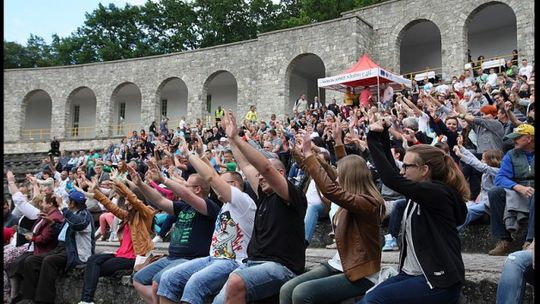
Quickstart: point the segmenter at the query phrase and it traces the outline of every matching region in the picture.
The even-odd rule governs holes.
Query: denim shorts
[[[221,289],[226,282],[230,273],[234,271],[240,264],[234,260],[210,257],[202,257],[184,263],[175,267],[171,268],[164,272],[161,278],[157,295],[162,296],[176,303],[181,302],[185,302],[193,304],[204,304],[208,297],[216,295]]]
[[[250,261],[248,260],[232,272],[237,275],[243,280],[246,290],[247,302],[260,300],[278,294],[282,285],[296,276],[296,274],[280,263],[269,261]],[[225,298],[226,284],[214,299],[213,304],[220,304],[224,303]]]
[[[133,280],[145,286],[152,285],[152,281],[159,283],[162,275],[164,271],[181,264],[189,260],[181,258],[174,259],[167,256],[160,259],[154,262],[140,270],[135,273],[133,277]]]

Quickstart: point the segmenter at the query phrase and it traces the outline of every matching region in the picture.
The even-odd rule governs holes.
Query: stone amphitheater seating
[[[490,235],[488,225],[471,225],[462,233],[462,249],[466,272],[466,283],[463,289],[463,293],[470,304],[490,304],[495,303],[497,286],[500,274],[505,257],[492,257],[485,253],[495,245]],[[100,278],[95,303],[127,303],[140,304],[144,303],[137,295],[132,285],[130,276],[126,275],[120,277]],[[312,242],[306,252],[306,268],[309,269],[333,256],[335,250],[325,249],[324,246],[331,243],[331,238],[327,235],[331,228],[325,221],[319,222]],[[70,273],[57,282],[57,303],[76,303],[79,299],[82,288],[82,271],[78,270]],[[399,252],[384,252],[382,258],[382,264],[397,267]],[[101,252],[105,251],[112,252],[118,247],[118,243],[98,242],[97,251]],[[524,303],[530,304],[534,303],[534,288],[528,284]],[[525,236],[524,231],[520,231],[516,236],[515,249],[518,250],[522,243],[521,239]],[[165,254],[169,243],[157,243],[155,251]],[[278,303],[278,299],[275,297],[258,303]],[[338,304],[355,304],[354,298]]]

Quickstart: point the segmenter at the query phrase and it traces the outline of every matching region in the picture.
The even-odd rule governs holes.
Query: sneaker
[[[496,256],[505,256],[509,254],[510,252],[510,241],[506,240],[500,240],[499,242],[498,240],[496,247],[488,252],[489,255]]]
[[[152,242],[156,243],[159,242],[163,242],[163,240],[161,236],[157,235],[152,239]]]
[[[91,302],[82,301],[78,302],[78,304],[94,304],[94,302]]]
[[[327,249],[336,249],[337,247],[335,240],[333,243],[326,246]]]
[[[398,247],[396,238],[391,235],[392,234],[388,234],[386,235],[385,236],[385,243],[382,249],[382,251],[399,251],[399,247]]]

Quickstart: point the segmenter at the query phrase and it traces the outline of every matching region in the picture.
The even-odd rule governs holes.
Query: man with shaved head
[[[248,257],[238,268],[231,273],[225,285],[212,303],[243,303],[255,301],[270,297],[278,294],[281,286],[286,282],[304,271],[305,261],[304,220],[307,205],[307,200],[305,194],[286,179],[286,170],[282,162],[276,159],[269,159],[239,136],[235,118],[233,113],[229,111],[223,117],[222,122],[229,138],[234,156],[252,188],[257,190],[256,210],[252,237],[247,250]]]

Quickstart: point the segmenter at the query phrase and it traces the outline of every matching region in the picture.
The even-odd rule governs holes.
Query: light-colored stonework
[[[25,120],[26,95],[36,90],[44,90],[52,98],[52,122],[51,135],[61,139],[65,139],[66,117],[70,116],[68,98],[77,88],[89,87],[96,96],[96,140],[63,141],[62,148],[73,150],[85,147],[103,147],[111,136],[112,104],[115,89],[124,83],[131,82],[140,89],[142,100],[142,124],[146,126],[159,117],[159,88],[164,81],[172,77],[178,77],[186,84],[188,91],[187,117],[189,121],[203,116],[206,99],[205,81],[218,71],[228,71],[236,78],[238,88],[237,111],[243,115],[251,104],[257,105],[260,118],[268,119],[272,112],[280,116],[288,112],[290,68],[294,59],[304,54],[316,54],[324,63],[327,76],[332,76],[342,72],[355,62],[361,54],[367,53],[383,67],[399,72],[399,47],[402,33],[415,21],[426,20],[434,22],[441,31],[443,75],[456,75],[465,61],[467,22],[477,11],[490,4],[504,3],[510,7],[516,15],[517,25],[517,45],[521,55],[534,61],[534,0],[510,0],[502,2],[479,0],[457,0],[452,2],[425,0],[396,0],[358,10],[347,12],[340,18],[306,26],[260,34],[256,39],[220,46],[178,53],[110,62],[46,68],[4,70],[4,153],[40,152],[49,150],[49,142],[33,143],[21,142],[21,130]],[[326,91],[326,101],[338,96],[335,92]]]

